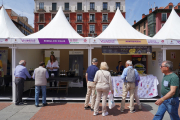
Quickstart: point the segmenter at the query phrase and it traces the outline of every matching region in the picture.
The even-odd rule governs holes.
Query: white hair
[[[132,61],[131,60],[127,60],[126,63],[127,64],[131,66],[132,66]]]
[[[25,64],[25,60],[21,60],[19,63],[19,65],[24,65]]]

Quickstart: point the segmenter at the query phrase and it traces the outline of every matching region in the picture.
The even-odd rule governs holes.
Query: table
[[[138,86],[138,94],[139,98],[152,98],[158,95],[158,91],[157,86],[159,83],[157,77],[152,75],[148,75],[146,76],[140,76],[140,80]],[[114,92],[114,97],[122,97],[123,88],[123,84],[124,82],[121,78],[120,76],[115,76],[111,78],[113,79],[112,80]],[[127,96],[129,97],[129,92]]]

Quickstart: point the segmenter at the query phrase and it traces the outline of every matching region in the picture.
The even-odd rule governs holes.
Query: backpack
[[[135,70],[133,68],[129,68],[127,72],[126,80],[129,82],[134,83],[135,81]]]

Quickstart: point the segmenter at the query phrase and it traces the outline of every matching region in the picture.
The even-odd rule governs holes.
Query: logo
[[[154,44],[158,44],[160,43],[155,40],[148,40],[148,43]]]
[[[132,43],[141,43],[141,41],[125,41],[129,43],[129,42]]]
[[[93,43],[97,43],[95,39],[94,38]]]
[[[8,42],[8,39],[5,39],[6,42]]]
[[[115,43],[116,40],[100,40],[102,44],[103,43]]]
[[[78,39],[70,39],[70,43],[75,44],[79,44]]]
[[[164,40],[161,40],[161,43],[164,43]]]
[[[84,42],[87,42],[86,38],[85,40],[84,38]]]
[[[29,39],[25,40],[21,39],[22,43],[35,43],[37,41],[34,39]]]
[[[180,44],[180,41],[177,41],[178,44]]]

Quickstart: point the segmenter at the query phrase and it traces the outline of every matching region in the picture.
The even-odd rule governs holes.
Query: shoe
[[[34,105],[37,107],[39,107],[39,105]]]
[[[121,110],[120,108],[121,113],[125,112],[123,111],[125,110]]]
[[[108,114],[108,112],[104,113],[102,113],[102,116],[107,116]]]
[[[93,116],[94,115],[95,116],[99,114],[95,112],[94,112]]]
[[[92,108],[89,106],[86,107],[84,107],[85,110],[90,109]]]
[[[42,106],[47,106],[48,104],[47,103],[43,103]]]
[[[140,104],[138,109],[141,110],[142,110],[142,106]]]
[[[94,109],[91,109],[91,111],[94,111]]]
[[[24,103],[22,102],[18,102],[20,103],[16,103],[15,105],[24,105]]]
[[[130,110],[130,106],[126,106],[129,108]]]
[[[135,109],[131,111],[129,112],[132,113],[136,112]]]

